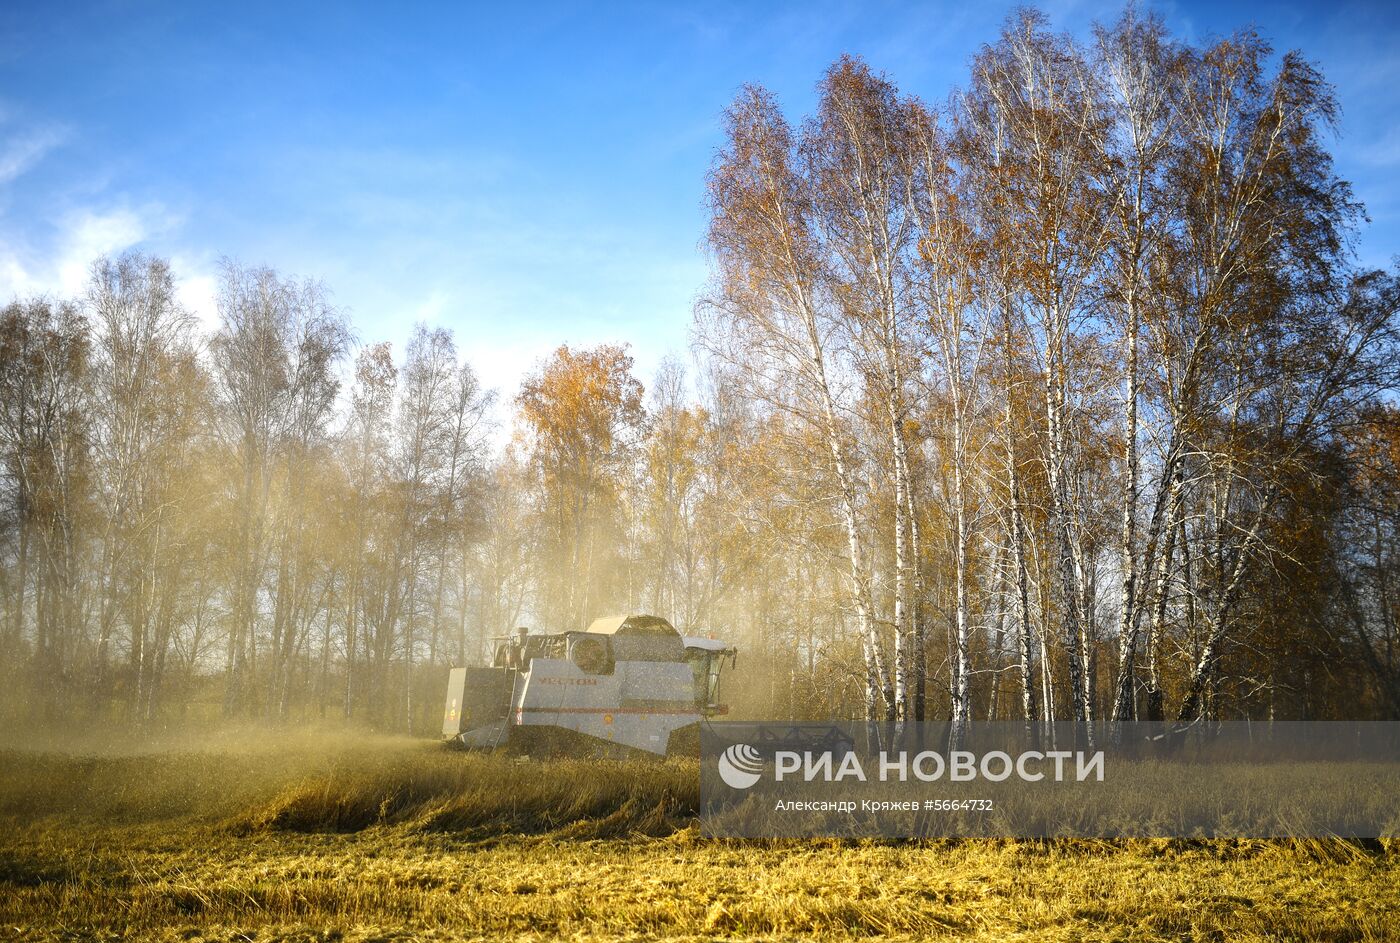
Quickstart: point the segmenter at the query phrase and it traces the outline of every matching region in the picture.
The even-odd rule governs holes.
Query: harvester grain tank
[[[495,639],[492,666],[451,668],[442,735],[452,744],[481,750],[507,746],[528,751],[625,754],[637,751],[660,755],[694,749],[701,719],[725,711],[719,699],[719,679],[724,666],[734,664],[736,649],[715,639],[682,636],[666,619],[655,616],[637,615],[597,619],[584,631],[536,634],[520,628],[514,637]]]

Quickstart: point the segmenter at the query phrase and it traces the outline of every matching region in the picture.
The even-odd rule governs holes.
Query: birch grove
[[[1084,44],[1054,33],[1040,13],[1021,12],[974,58],[968,83],[936,112],[855,60],[841,59],[820,83],[817,110],[795,133],[764,89],[745,89],[729,114],[729,147],[717,157],[711,183],[715,285],[701,308],[707,347],[729,358],[763,406],[828,443],[831,508],[849,534],[849,602],[867,654],[895,650],[894,664],[866,655],[868,716],[903,717],[908,586],[937,617],[920,648],[945,659],[923,682],[943,685],[956,731],[980,700],[991,715],[1011,716],[1001,688],[1009,626],[1014,626],[1019,715],[1027,721],[1202,717],[1228,684],[1278,703],[1284,681],[1256,676],[1243,649],[1224,653],[1257,617],[1240,595],[1295,553],[1277,518],[1302,512],[1300,489],[1339,449],[1358,408],[1377,409],[1393,383],[1393,274],[1357,270],[1345,249],[1360,212],[1322,145],[1337,113],[1326,81],[1295,52],[1276,59],[1257,36],[1245,32],[1197,49],[1172,39],[1159,22],[1131,11]],[[1374,657],[1373,630],[1354,602],[1358,654],[1388,678],[1394,656]],[[927,538],[911,563],[907,535],[916,529]]]

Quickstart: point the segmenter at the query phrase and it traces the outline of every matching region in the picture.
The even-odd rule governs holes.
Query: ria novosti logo
[[[718,761],[718,771],[721,778],[731,788],[746,789],[758,782],[763,766],[761,755],[757,749],[748,744],[734,744],[727,748],[721,755]]]
[[[838,755],[832,751],[813,752],[777,751],[773,756],[773,779],[777,781],[870,782],[938,781],[965,782],[980,780],[999,783],[1013,777],[1025,782],[1050,781],[1104,781],[1105,755],[1103,751],[1086,752],[1065,750],[1027,751],[1014,756],[998,749],[980,755],[970,751],[950,750],[946,758],[937,751],[922,751],[916,754],[879,752],[869,773],[856,752],[848,750]],[[738,743],[725,748],[716,765],[722,781],[733,789],[749,789],[761,779],[765,767],[762,755],[753,745]]]

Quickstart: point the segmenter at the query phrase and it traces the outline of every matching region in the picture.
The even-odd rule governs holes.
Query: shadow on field
[[[449,751],[432,742],[342,732],[329,735],[254,735],[143,753],[94,753],[0,750],[0,816],[31,822],[50,819],[134,825],[194,819],[241,836],[259,832],[350,833],[379,825],[421,832],[458,832],[478,836],[556,832],[560,837],[666,836],[693,823],[698,803],[698,769],[695,761],[517,760]]]
[[[561,832],[561,837],[607,838],[628,835],[664,836],[687,826],[695,816],[698,799],[698,772],[694,763],[629,763],[597,761],[516,762],[500,758],[450,755],[444,758],[406,760],[370,770],[354,769],[306,778],[231,823],[233,830],[245,832],[268,829],[302,832],[353,832],[377,825],[402,825],[414,830],[485,834]]]

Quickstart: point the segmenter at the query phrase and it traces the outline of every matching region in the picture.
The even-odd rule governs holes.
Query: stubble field
[[[447,753],[433,743],[341,733],[315,736],[225,735],[194,744],[15,747],[0,752],[0,937],[27,940],[129,939],[222,940],[554,939],[772,939],[851,938],[1016,940],[1400,940],[1400,847],[1337,842],[1163,841],[722,842],[701,838],[694,822],[697,771],[694,763],[528,762]]]

